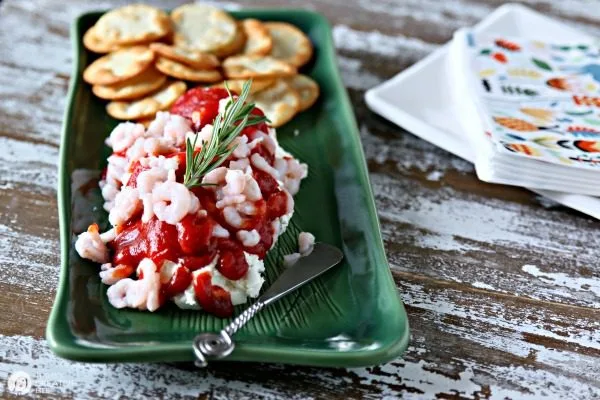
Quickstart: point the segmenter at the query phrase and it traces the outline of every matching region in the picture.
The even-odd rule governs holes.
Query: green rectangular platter
[[[316,80],[321,88],[320,98],[315,105],[278,130],[278,137],[282,146],[309,166],[309,174],[296,197],[296,211],[288,229],[268,256],[265,289],[282,271],[282,255],[296,251],[297,234],[301,231],[313,232],[318,240],[336,245],[343,250],[345,258],[342,264],[318,279],[262,311],[235,335],[236,349],[226,360],[269,362],[338,367],[376,365],[398,357],[407,347],[409,336],[408,321],[387,264],[372,192],[357,127],[349,99],[338,73],[330,25],[322,15],[304,10],[281,9],[239,10],[232,13],[235,17],[289,22],[299,27],[311,38],[315,48],[313,60],[300,71]],[[192,338],[199,332],[219,330],[228,322],[200,311],[180,310],[171,303],[154,313],[113,308],[106,299],[106,287],[98,278],[98,265],[79,258],[72,247],[77,233],[96,220],[103,229],[108,226],[99,189],[92,182],[84,189],[72,187],[72,177],[82,170],[101,170],[110,151],[103,142],[117,122],[106,114],[104,102],[93,96],[90,86],[81,81],[82,71],[95,56],[82,47],[82,35],[103,13],[94,12],[81,15],[73,24],[71,34],[74,48],[73,71],[63,125],[60,159],[58,198],[60,221],[61,259],[60,282],[46,332],[49,347],[60,357],[88,362],[193,361]],[[247,304],[235,308],[238,314]]]

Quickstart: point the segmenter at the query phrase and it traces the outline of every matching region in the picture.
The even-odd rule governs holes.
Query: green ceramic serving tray
[[[308,34],[315,46],[314,60],[301,71],[316,79],[321,88],[321,96],[315,105],[277,131],[281,145],[309,165],[309,174],[296,197],[296,211],[289,227],[267,258],[267,288],[282,270],[282,255],[295,251],[297,233],[310,230],[321,241],[336,245],[343,250],[345,258],[342,264],[325,275],[262,311],[235,335],[236,349],[226,360],[287,363],[338,367],[374,365],[396,358],[407,346],[409,335],[407,318],[387,263],[365,161],[351,105],[338,73],[330,25],[321,14],[301,10],[277,9],[233,11],[234,17],[291,22]],[[56,300],[47,326],[47,337],[50,348],[59,356],[70,359],[97,362],[168,361],[193,361],[192,340],[197,333],[220,330],[228,321],[199,311],[181,310],[170,303],[155,313],[115,309],[106,301],[106,287],[98,278],[98,265],[79,258],[73,248],[75,236],[94,220],[104,228],[108,226],[97,181],[81,179],[91,171],[99,171],[104,167],[109,150],[102,142],[117,123],[105,113],[105,103],[92,95],[91,88],[81,80],[82,72],[94,56],[82,46],[82,34],[94,24],[102,12],[82,14],[73,24],[74,67],[64,119],[60,157],[58,197],[61,241],[61,271]],[[244,307],[239,305],[234,312],[239,313]]]

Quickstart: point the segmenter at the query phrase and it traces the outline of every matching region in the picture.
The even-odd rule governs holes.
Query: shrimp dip
[[[223,317],[232,315],[234,305],[241,304],[258,295],[263,283],[264,258],[286,228],[294,210],[294,198],[309,168],[279,146],[275,131],[263,122],[244,127],[230,144],[232,151],[219,166],[202,176],[198,185],[191,187],[184,182],[190,152],[197,153],[210,143],[215,129],[213,122],[231,100],[227,91],[221,88],[194,88],[183,95],[168,112],[158,112],[147,128],[137,123],[121,122],[110,134],[105,143],[113,149],[99,183],[111,228],[102,233],[94,223],[76,239],[75,249],[80,256],[101,264],[99,275],[103,283],[109,286],[107,291],[108,299],[114,307],[154,311],[170,300],[181,308],[200,309]],[[259,108],[254,108],[251,115],[263,115]],[[185,147],[194,144],[193,151]]]

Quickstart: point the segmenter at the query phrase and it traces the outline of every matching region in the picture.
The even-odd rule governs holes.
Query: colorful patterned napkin
[[[600,180],[600,50],[598,43],[587,41],[575,43],[552,43],[529,39],[474,35],[469,29],[456,32],[451,48],[451,70],[457,81],[454,85],[465,94],[461,112],[467,114],[472,121],[470,140],[477,152],[476,167],[479,177],[485,181],[596,195],[600,195],[600,189],[591,188],[590,180]]]

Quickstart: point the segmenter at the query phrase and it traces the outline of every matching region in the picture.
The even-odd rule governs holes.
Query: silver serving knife
[[[196,358],[196,367],[207,367],[209,359],[219,359],[229,356],[236,346],[230,337],[244,325],[257,313],[264,307],[293,291],[327,271],[339,263],[343,258],[343,253],[336,247],[323,243],[316,243],[310,255],[301,258],[292,266],[286,269],[265,293],[261,295],[255,303],[238,316],[228,325],[218,333],[203,333],[196,336],[193,342],[193,348]]]

